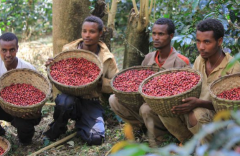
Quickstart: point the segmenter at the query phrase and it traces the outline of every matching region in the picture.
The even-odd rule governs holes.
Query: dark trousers
[[[54,114],[54,122],[50,124],[50,128],[45,134],[50,140],[54,140],[58,138],[60,135],[65,133],[67,129],[66,125],[67,125],[69,119],[75,120],[76,122],[75,126],[77,130],[77,135],[80,136],[83,141],[87,142],[88,145],[99,145],[103,142],[105,134],[104,124],[103,117],[103,109],[99,101],[100,100],[92,101],[94,100],[83,99],[80,97],[76,97],[64,94],[60,94],[62,95],[58,95],[55,101],[56,104]]]
[[[14,117],[7,113],[0,107],[0,120],[5,120],[3,121],[11,122],[11,123],[17,130],[18,137],[20,142],[24,143],[28,143],[31,142],[32,138],[34,135],[35,130],[34,126],[39,124],[41,120],[41,117],[40,117],[36,119],[25,119],[17,117]]]

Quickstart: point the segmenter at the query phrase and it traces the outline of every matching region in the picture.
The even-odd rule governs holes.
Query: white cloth
[[[27,62],[19,58],[17,58],[18,60],[18,64],[16,68],[26,68],[34,70],[36,70],[34,67],[34,66]],[[4,63],[0,57],[0,78],[5,72],[6,74],[7,70]]]

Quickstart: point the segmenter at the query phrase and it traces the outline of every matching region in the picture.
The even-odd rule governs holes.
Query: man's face
[[[168,25],[166,24],[162,25],[154,24],[152,29],[152,33],[153,45],[156,49],[162,49],[170,45],[171,43],[171,39],[172,39],[174,34],[170,34],[169,36],[167,29],[168,29]]]
[[[85,45],[90,46],[98,43],[99,40],[102,34],[102,30],[101,33],[98,29],[98,24],[94,22],[84,22],[82,26],[82,30],[81,34]]]
[[[208,31],[202,32],[198,30],[196,33],[196,42],[198,50],[201,56],[205,59],[206,59],[212,56],[217,52],[218,52],[220,46],[221,46],[223,39],[222,37],[217,40],[214,37],[214,32],[212,31]]]
[[[0,40],[0,55],[2,60],[4,61],[5,65],[11,65],[14,61],[16,57],[16,54],[18,50],[18,44],[17,46],[16,41],[15,39],[11,41],[6,41]]]

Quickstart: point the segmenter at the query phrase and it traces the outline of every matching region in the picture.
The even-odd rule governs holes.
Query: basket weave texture
[[[160,68],[152,66],[135,66],[128,68],[121,71],[112,78],[111,83],[111,88],[112,88],[114,93],[118,99],[119,102],[124,104],[133,108],[138,108],[144,103],[144,99],[143,98],[138,91],[136,92],[126,92],[118,90],[113,86],[113,84],[116,78],[120,75],[129,70],[145,70],[147,69],[158,72],[159,70],[160,72]]]
[[[139,92],[142,96],[146,102],[154,112],[161,116],[166,117],[177,117],[178,115],[172,113],[171,110],[173,107],[174,106],[181,105],[182,103],[182,99],[184,99],[190,97],[195,97],[199,98],[201,92],[202,82],[202,75],[197,71],[193,69],[187,68],[183,68],[179,69],[170,69],[162,71],[159,72],[149,77],[143,81],[139,87]],[[197,85],[190,89],[180,94],[175,95],[166,97],[159,97],[151,96],[147,95],[142,92],[142,88],[146,83],[154,78],[154,77],[159,76],[163,74],[167,74],[175,72],[181,72],[179,71],[184,71],[193,72],[199,75],[200,77],[200,79]]]
[[[224,91],[239,87],[240,87],[240,73],[236,74],[235,74],[224,76],[214,81],[210,84],[208,89],[209,89],[210,94],[215,111],[218,112],[224,110],[232,110],[236,108],[239,109],[240,107],[240,100],[230,100],[224,99],[217,97],[217,95]]]
[[[35,114],[40,111],[45,103],[49,98],[51,95],[51,85],[47,78],[46,78],[41,74],[35,71],[30,69],[23,68],[21,69],[17,69],[11,70],[2,75],[0,79],[0,91],[6,87],[11,85],[12,84],[23,83],[30,84],[43,92],[46,96],[41,102],[33,105],[25,106],[18,106],[7,102],[0,97],[0,104],[3,110],[8,113],[12,115],[12,116],[21,117],[27,113]],[[38,117],[34,117],[32,118],[36,118]],[[28,118],[30,117],[25,117]]]
[[[83,50],[79,50],[75,49],[77,50],[65,51],[64,51],[60,53],[53,58],[53,62],[48,66],[47,71],[48,76],[50,80],[58,90],[64,93],[71,95],[78,96],[85,95],[91,92],[95,89],[96,89],[98,82],[101,77],[103,70],[103,66],[98,56],[93,53],[89,51]],[[77,86],[70,86],[62,84],[53,79],[50,73],[50,68],[54,63],[64,59],[68,59],[69,58],[83,58],[91,62],[96,64],[99,67],[100,71],[98,76],[94,81],[89,83],[85,85]]]
[[[0,137],[0,147],[1,147],[6,151],[0,156],[4,156],[7,155],[11,147],[11,146],[10,142],[6,139],[2,137]]]

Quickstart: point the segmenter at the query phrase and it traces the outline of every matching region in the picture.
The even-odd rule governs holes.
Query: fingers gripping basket
[[[9,141],[6,139],[2,137],[0,137],[0,146],[5,152],[0,156],[4,156],[7,155],[10,149],[11,149],[11,145]]]
[[[239,109],[240,107],[240,100],[230,100],[217,97],[217,95],[224,91],[239,87],[240,87],[240,74],[238,73],[239,74],[228,75],[220,78],[212,82],[209,86],[210,95],[212,100],[212,102],[216,112],[218,112],[224,110],[232,110],[236,108]]]
[[[123,73],[129,70],[133,70],[133,69],[137,70],[141,70],[148,69],[157,72],[161,69],[160,68],[152,66],[136,66],[125,69],[121,71],[112,78],[111,83],[111,88],[112,88],[114,93],[120,102],[125,104],[131,107],[139,107],[144,103],[144,99],[143,98],[139,93],[138,91],[136,92],[127,92],[121,91],[115,88],[113,84],[116,78]]]
[[[89,51],[83,50],[75,50],[71,51],[66,51],[62,52],[55,56],[52,63],[48,66],[47,71],[48,76],[50,80],[55,86],[57,89],[64,93],[76,96],[79,96],[87,94],[96,89],[98,82],[101,77],[103,70],[103,66],[98,56],[93,53]],[[99,74],[95,80],[85,85],[77,86],[70,86],[62,84],[53,79],[50,73],[50,68],[54,63],[64,59],[68,59],[69,58],[83,58],[91,62],[96,64],[99,68],[100,70]]]
[[[12,84],[23,83],[30,84],[43,92],[46,96],[41,102],[33,105],[25,106],[20,106],[9,103],[3,100],[3,99],[0,95],[0,104],[3,110],[8,113],[12,115],[12,116],[21,117],[27,113],[36,114],[39,112],[45,103],[51,95],[51,85],[47,78],[46,78],[41,74],[33,70],[24,68],[22,69],[17,69],[11,70],[1,76],[0,81],[0,91],[6,87],[11,85]]]
[[[174,117],[178,116],[174,114],[170,111],[173,107],[174,106],[181,105],[182,103],[182,99],[184,99],[190,97],[195,97],[199,98],[201,92],[202,82],[202,75],[197,71],[189,68],[185,68],[183,69],[170,69],[159,72],[149,77],[142,82],[139,87],[139,92],[142,96],[146,102],[154,112],[161,116],[166,117]],[[142,89],[144,85],[155,77],[163,74],[167,74],[175,72],[181,72],[179,71],[184,71],[193,72],[199,75],[200,77],[200,79],[198,83],[192,88],[191,89],[179,94],[171,96],[165,97],[161,97],[151,96],[147,95],[142,92]]]

